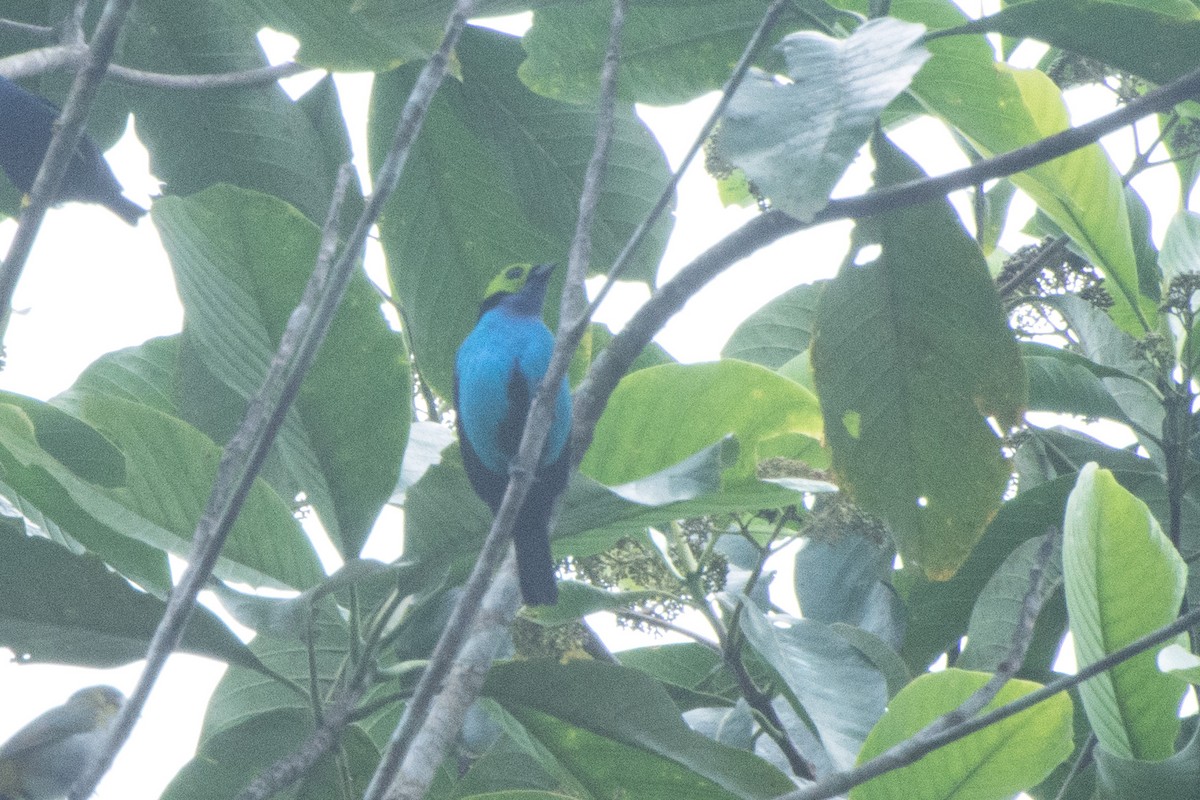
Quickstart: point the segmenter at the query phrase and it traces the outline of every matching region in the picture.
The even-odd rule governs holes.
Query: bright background
[[[71,204],[49,212],[14,299],[15,312],[5,341],[7,365],[0,375],[0,388],[46,400],[68,387],[82,369],[102,354],[181,330],[182,314],[169,263],[149,218],[133,229],[102,208]],[[728,270],[697,294],[656,339],[678,360],[690,362],[715,359],[737,323],[768,300],[794,285],[833,276],[847,247],[850,222],[830,224],[782,239]],[[125,800],[157,797],[181,766],[193,755],[206,704],[224,666],[195,656],[174,655],[154,692],[133,737],[100,787],[98,797]],[[103,682],[131,692],[142,667],[140,662],[113,670],[14,664],[0,648],[0,742],[45,709],[61,703],[77,688]],[[679,187],[675,229],[659,274],[660,282],[758,213],[755,209],[722,208],[714,184],[700,166],[691,167]],[[712,95],[678,108],[639,108],[675,167],[716,100]],[[955,144],[938,123],[922,122],[892,132],[893,139],[934,175],[967,165]],[[130,198],[146,206],[159,183],[149,174],[147,155],[131,130],[107,155]],[[370,75],[338,76],[361,178],[367,188],[365,132]],[[1179,184],[1168,166],[1143,175],[1134,185],[1151,205],[1155,239],[1159,243],[1175,204]],[[600,320],[618,327],[648,294],[644,287],[628,286],[614,292],[601,311]],[[1113,109],[1113,95],[1098,88],[1069,93],[1075,125]],[[397,556],[399,513],[384,515],[371,544],[371,554],[386,560]],[[1016,202],[1002,246],[1011,250],[1030,241],[1017,233],[1034,208],[1028,201]],[[865,156],[851,168],[836,194],[858,194],[867,187],[871,164]],[[261,38],[273,62],[289,60],[296,47],[291,38],[265,30]],[[1132,160],[1132,139],[1127,129],[1104,140],[1119,170]],[[646,641],[617,629],[602,616],[592,621],[616,650]],[[791,558],[785,554],[773,563],[783,586],[791,585]],[[0,246],[6,250],[16,225],[11,219],[0,224]],[[284,84],[298,95],[314,80],[300,75]],[[1041,53],[1032,47],[1018,55],[1022,64],[1034,64]],[[1143,122],[1141,142],[1154,140],[1154,122]],[[971,219],[964,195],[952,198],[966,219]],[[519,31],[528,22],[518,19],[496,27]]]

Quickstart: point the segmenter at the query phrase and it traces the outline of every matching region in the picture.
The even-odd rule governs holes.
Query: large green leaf
[[[662,686],[636,670],[594,662],[573,662],[563,665],[538,660],[497,665],[489,673],[483,691],[511,714],[587,788],[590,797],[607,798],[626,793],[642,798],[673,798],[692,796],[719,798],[768,798],[793,789],[795,784],[773,767],[747,752],[718,744],[687,727]]]
[[[1121,329],[1107,313],[1074,295],[1045,298],[1046,303],[1059,311],[1069,324],[1083,355],[1102,369],[1115,370],[1113,374],[1106,375],[1094,369],[1127,419],[1133,423],[1141,441],[1152,457],[1161,464],[1161,448],[1151,437],[1160,435],[1165,413],[1162,398],[1155,387],[1157,373],[1137,339]]]
[[[1070,124],[1060,91],[1041,71],[1016,69],[995,61],[992,46],[981,38],[961,36],[928,42],[933,57],[916,77],[910,90],[924,107],[961,131],[983,157],[1014,150],[1066,129]],[[1141,294],[1122,181],[1102,148],[1095,144],[1011,177],[1078,246],[1090,261],[1100,267],[1115,289],[1113,315],[1123,329],[1139,335],[1152,326],[1157,313],[1155,302]],[[891,6],[892,14],[936,29],[961,25],[966,19],[950,2],[931,4],[922,0],[897,0]]]
[[[1018,545],[999,566],[975,601],[967,633],[967,646],[955,663],[957,667],[970,670],[997,671],[1012,652],[1014,633],[1023,622],[1024,604],[1035,570],[1041,575],[1036,601],[1040,608],[1061,586],[1061,554],[1059,546],[1054,546],[1045,562],[1039,561],[1039,553],[1047,536],[1058,538],[1056,533],[1049,533],[1025,541]]]
[[[450,396],[453,353],[477,319],[478,304],[488,283],[500,269],[512,262],[563,262],[570,247],[585,169],[593,148],[597,112],[536,96],[515,78],[523,53],[518,40],[500,33],[468,28],[457,49],[463,80],[445,82],[434,100],[397,190],[384,210],[380,231],[393,287],[406,312],[409,334],[423,375],[444,398]],[[616,113],[614,136],[593,230],[592,264],[601,272],[612,262],[637,225],[645,218],[668,175],[662,151],[629,107]],[[417,70],[407,67],[376,79],[369,132],[372,164],[381,164]],[[625,277],[648,280],[654,275],[672,223],[667,212],[652,229]],[[548,318],[556,319],[560,282],[551,284]]]
[[[316,98],[293,102],[277,83],[263,85],[199,90],[167,89],[121,84],[120,95],[135,116],[137,135],[149,150],[151,172],[164,181],[166,194],[187,195],[222,182],[279,196],[319,225],[326,217],[339,167],[350,159],[344,129],[338,132],[321,120],[314,107]],[[121,64],[158,73],[222,73],[266,67],[267,63],[255,36],[262,26],[241,4],[214,0],[167,0],[163,2],[134,4],[123,39]],[[325,109],[338,109],[336,93],[318,90]],[[359,191],[356,185],[350,191],[352,198]]]
[[[948,582],[930,582],[905,570],[896,574],[895,579],[908,611],[908,625],[902,653],[913,672],[924,671],[937,656],[955,646],[966,633],[971,614],[978,597],[992,576],[1005,560],[1021,543],[1041,534],[1050,526],[1061,526],[1065,502],[1075,479],[1072,474],[1034,486],[1003,504],[989,525],[982,539],[958,573]]]
[[[626,13],[618,86],[622,98],[655,105],[669,105],[684,102],[722,87],[769,6],[768,0],[687,0],[683,2],[633,3]],[[600,69],[607,44],[612,8],[609,0],[576,0],[566,3],[549,4],[535,12],[534,24],[523,40],[529,56],[519,72],[523,81],[539,94],[570,102],[593,103],[598,93]],[[813,27],[819,16],[832,23],[840,13],[823,2],[806,3],[804,9],[786,8],[774,30],[781,32]]]
[[[162,600],[138,590],[92,555],[77,555],[45,539],[26,535],[20,520],[0,517],[0,583],[5,587],[0,596],[0,643],[14,652],[20,661],[61,663],[100,668],[112,667],[142,659],[166,607]],[[251,668],[260,669],[258,659],[203,605],[194,611],[178,649]]]
[[[892,800],[903,797],[907,800],[1001,800],[1037,784],[1072,753],[1072,705],[1069,696],[1063,692],[1027,710],[933,751],[914,764],[887,773],[851,790],[850,800]],[[907,739],[946,712],[950,712],[988,681],[989,674],[952,669],[920,676],[891,700],[887,712],[870,734],[858,762],[863,763]],[[1041,687],[1037,683],[1011,679],[985,709],[991,709],[1013,701]]]
[[[740,617],[742,630],[756,653],[779,675],[814,725],[826,752],[837,770],[852,766],[868,734],[883,713],[888,701],[887,687],[883,676],[861,652],[828,626],[809,620],[797,620],[786,628],[779,627],[752,605],[747,604]]]
[[[722,350],[722,358],[738,359],[762,365],[772,369],[778,369],[808,350],[811,340],[818,298],[829,281],[821,280],[813,283],[800,285],[778,296],[752,314],[735,329]]]
[[[1135,376],[1117,369],[1100,365],[1075,352],[1039,343],[1026,342],[1021,345],[1022,356],[1029,378],[1030,388],[1029,409],[1092,417],[1103,417],[1121,422],[1128,422],[1129,418],[1116,401],[1103,379],[1136,380]]]
[[[825,205],[832,190],[871,133],[883,109],[904,90],[930,54],[919,44],[924,28],[889,17],[867,21],[844,41],[813,32],[792,33],[778,45],[786,60],[791,83],[779,84],[772,75],[759,71],[749,73],[732,98],[715,141],[718,154],[741,169],[774,206],[806,223]]]
[[[1100,0],[1032,0],[1008,5],[999,12],[968,25],[971,30],[997,32],[1007,36],[1035,39],[1108,64],[1119,70],[1129,72],[1159,83],[1165,83],[1196,68],[1195,52],[1200,43],[1200,9],[1185,0],[1143,0],[1139,2]]]
[[[902,559],[937,579],[948,579],[958,569],[998,507],[1010,474],[997,437],[983,414],[994,416],[1005,429],[1019,421],[1026,399],[1026,377],[982,256],[947,203],[941,201],[881,215],[857,226],[854,253],[821,297],[812,355],[815,381],[825,419],[825,432],[841,482],[864,508],[888,518]],[[892,184],[919,174],[910,161],[881,138],[874,147],[879,184]],[[880,255],[862,266],[853,262],[877,244]]]
[[[1068,610],[1078,663],[1089,664],[1175,619],[1185,592],[1186,566],[1146,506],[1117,483],[1112,473],[1092,463],[1083,468],[1067,505],[1064,530],[1063,565]],[[1155,662],[1155,650],[1145,652],[1080,685],[1080,695],[1099,743],[1119,757],[1154,761],[1173,754],[1179,721],[1177,713],[1183,687],[1177,680],[1160,672]]]
[[[152,592],[161,595],[171,588],[163,563],[167,552],[186,558],[191,549],[191,536],[211,488],[220,452],[207,437],[181,421],[141,405],[107,396],[96,396],[71,410],[114,444],[125,466],[120,481],[97,485],[80,476],[42,447],[36,433],[46,415],[26,411],[37,402],[8,397],[0,409],[0,479],[73,539]],[[285,504],[261,481],[252,488],[214,572],[235,581],[284,587],[303,587],[315,581],[321,572],[311,548]]]
[[[217,186],[189,199],[167,198],[156,204],[154,216],[173,264],[186,311],[185,346],[182,378],[185,410],[219,442],[228,437],[247,400],[256,393],[292,311],[314,266],[320,235],[315,226],[278,199],[228,186]],[[362,277],[354,277],[329,332],[277,439],[275,457],[264,474],[289,499],[303,492],[345,554],[357,554],[380,509],[395,487],[410,420],[410,376],[401,338],[386,327],[377,296]]]
[[[738,361],[726,360],[705,364],[660,366],[637,371],[620,382],[596,427],[594,438],[581,466],[582,472],[610,486],[641,478],[680,461],[731,433],[737,437],[742,452],[730,478],[745,479],[753,476],[759,442],[791,432],[820,437],[821,421],[816,398],[801,386],[760,366]]]
[[[1200,783],[1200,733],[1194,733],[1184,747],[1169,758],[1156,761],[1135,760],[1114,755],[1102,746],[1096,748],[1097,781],[1101,788],[1101,797],[1134,800],[1142,798],[1193,798]]]
[[[122,486],[108,490],[109,495],[150,522],[173,534],[171,540],[150,542],[177,555],[187,556],[190,549],[179,545],[189,542],[210,494],[221,451],[208,437],[183,421],[139,404],[107,396],[83,396],[74,403],[74,412],[118,446],[126,458],[127,477]],[[256,481],[247,495],[223,549],[216,573],[238,580],[232,565],[243,565],[285,581],[289,587],[306,588],[322,574],[311,546],[296,522],[290,506],[262,481]],[[232,562],[222,570],[220,562]]]

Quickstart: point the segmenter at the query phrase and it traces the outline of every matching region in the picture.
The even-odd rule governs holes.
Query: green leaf
[[[294,753],[312,733],[314,727],[310,710],[302,708],[286,708],[249,716],[243,722],[203,742],[196,757],[183,767],[162,795],[163,800],[207,800],[235,797],[257,776],[279,759]],[[338,796],[341,776],[350,775],[352,785],[348,791],[361,795],[379,758],[379,751],[360,728],[350,725],[339,734],[338,759],[331,755],[324,756],[305,774],[297,797],[317,799]]]
[[[1007,798],[1038,783],[1072,753],[1072,706],[1069,696],[1063,692],[1031,708],[929,753],[916,763],[885,774],[850,790],[850,800],[890,800],[901,796],[909,800],[948,800],[952,798],[983,800]],[[945,713],[954,709],[991,678],[990,674],[950,669],[920,676],[891,700],[887,712],[870,734],[859,759],[860,765],[908,738]],[[985,710],[989,710],[1013,701],[1041,687],[1035,683],[1014,678],[1005,685]]]
[[[938,655],[955,645],[967,631],[970,615],[979,595],[1000,565],[1020,543],[1042,534],[1048,526],[1061,526],[1066,499],[1075,481],[1073,473],[1021,491],[1016,497],[1003,504],[989,525],[981,541],[956,575],[948,582],[930,582],[906,569],[896,574],[894,579],[908,609],[908,624],[902,653],[911,670],[922,673]]]
[[[689,365],[666,365],[641,370],[625,377],[619,384],[596,427],[594,439],[580,468],[584,473],[610,486],[641,478],[678,462],[731,433],[737,437],[742,450],[731,479],[752,478],[757,460],[756,444],[784,433],[800,433],[819,438],[822,428],[816,398],[803,387],[762,367],[731,359],[712,363]]]
[[[446,81],[435,98],[408,159],[402,180],[384,210],[379,228],[392,285],[407,314],[408,330],[423,375],[443,398],[451,395],[453,353],[474,324],[485,288],[500,269],[513,262],[564,262],[570,246],[586,165],[593,150],[596,110],[560,103],[534,94],[518,81],[515,73],[524,53],[515,37],[468,27],[456,50],[462,69],[462,81]],[[601,187],[590,262],[598,272],[606,269],[650,208],[669,176],[662,151],[630,107],[617,110],[608,170]],[[393,139],[395,126],[418,70],[414,65],[376,78],[369,128],[371,163],[377,169]],[[673,223],[669,208],[652,229],[625,277],[652,280]],[[549,298],[560,297],[561,277],[550,286]],[[558,303],[552,299],[547,318],[556,320]]]
[[[105,493],[167,534],[147,541],[154,546],[183,557],[189,556],[191,539],[211,491],[221,450],[206,436],[183,421],[141,405],[109,396],[84,397],[77,402],[79,416],[119,447],[126,459],[127,478],[124,484]],[[215,572],[232,580],[271,584],[281,582],[287,587],[303,588],[318,580],[322,573],[311,546],[294,518],[290,507],[260,479],[251,487],[221,553]],[[87,508],[97,507],[88,499]]]
[[[1118,381],[1138,381],[1137,377],[1121,370],[1099,364],[1073,351],[1034,342],[1022,342],[1021,349],[1030,384],[1029,409],[1039,411],[1048,411],[1085,416],[1104,417],[1126,423],[1130,419],[1114,399],[1105,378],[1118,379],[1110,384],[1125,389],[1144,387],[1121,387]]]
[[[340,146],[324,123],[310,117],[311,101],[293,102],[278,84],[183,91],[177,89],[120,84],[118,93],[127,105],[122,110],[122,120],[132,111],[138,136],[150,153],[150,172],[165,182],[166,194],[187,196],[218,183],[227,183],[281,197],[318,225],[325,220],[339,167],[349,160],[349,153]],[[255,37],[262,26],[240,3],[221,0],[167,0],[134,5],[122,41],[121,65],[158,73],[177,74],[225,73],[266,67],[267,62]],[[336,106],[336,99],[326,96],[326,109]],[[349,200],[348,208],[361,201]]]
[[[563,665],[541,661],[498,664],[488,674],[483,693],[502,705],[596,797],[610,797],[627,792],[642,798],[677,798],[683,796],[722,798],[769,798],[793,789],[795,784],[773,767],[747,752],[717,744],[687,727],[662,686],[636,670],[593,662],[573,662]]]
[[[718,154],[737,167],[780,209],[805,223],[826,205],[833,188],[869,136],[884,108],[905,89],[930,54],[919,43],[925,28],[891,18],[879,18],[863,23],[849,38],[841,40],[813,32],[791,33],[778,46],[787,61],[787,73],[795,82],[781,85],[770,75],[757,70],[749,73],[732,97],[715,141]]]
[[[800,285],[775,298],[743,321],[733,333],[722,350],[722,357],[747,361],[777,370],[809,349],[819,296],[829,281],[821,280],[813,283]]]
[[[1144,503],[1119,485],[1111,473],[1092,463],[1084,467],[1067,503],[1064,532],[1063,563],[1067,604],[1078,664],[1089,664],[1176,619],[1184,592],[1187,568]],[[1179,723],[1177,712],[1183,690],[1179,682],[1157,670],[1154,651],[1146,651],[1081,685],[1080,696],[1099,743],[1119,757],[1154,761],[1172,754]]]
[[[1167,283],[1175,276],[1200,273],[1200,215],[1182,208],[1172,219],[1164,236],[1162,249],[1159,257],[1164,279]]]
[[[857,227],[854,252],[821,297],[812,356],[815,380],[825,419],[825,433],[840,481],[861,506],[889,520],[903,561],[922,569],[932,578],[944,580],[954,575],[998,507],[1010,474],[996,435],[983,415],[994,415],[1003,429],[1019,422],[1028,388],[1019,355],[980,251],[947,203],[941,201],[882,215]],[[883,139],[874,146],[879,184],[891,185],[919,174],[912,163]],[[877,244],[879,256],[859,267],[855,261]]]
[[[153,593],[163,596],[171,588],[165,562],[166,552],[186,557],[191,549],[191,537],[212,483],[219,452],[209,439],[182,422],[139,405],[109,397],[96,397],[82,416],[120,449],[127,467],[123,484],[111,489],[88,483],[66,468],[37,444],[35,421],[20,407],[36,401],[0,405],[0,480],[74,540]],[[321,574],[311,549],[288,510],[265,484],[255,484],[247,498],[243,512],[215,569],[218,574],[243,583],[298,588],[314,581]]]
[[[57,406],[72,409],[75,396],[85,394],[104,394],[142,404],[166,414],[180,416],[176,401],[175,373],[179,356],[180,336],[174,335],[154,338],[135,346],[107,353],[88,365],[76,379],[72,387],[54,399]]]
[[[1142,432],[1148,432],[1156,436],[1161,432],[1165,412],[1161,396],[1153,388],[1157,378],[1154,367],[1149,363],[1136,339],[1116,325],[1109,315],[1076,296],[1065,296],[1045,298],[1043,302],[1060,311],[1071,327],[1083,355],[1101,367],[1115,370],[1126,376],[1133,376],[1141,380],[1131,380],[1126,377],[1104,376],[1102,379],[1108,391],[1129,420],[1135,424],[1135,431],[1153,458],[1161,462],[1161,448]]]
[[[230,423],[241,417],[246,402],[256,394],[282,334],[315,264],[320,234],[314,225],[276,198],[219,185],[190,198],[165,198],[156,204],[154,217],[174,266],[186,313],[185,341],[184,380],[194,381],[186,395],[190,419],[200,424],[219,442],[230,436]],[[361,276],[355,276],[346,292],[326,339],[282,428],[264,475],[288,499],[304,494],[344,554],[357,554],[381,508],[394,490],[411,418],[409,369],[401,338],[389,329],[380,311],[378,297]]]
[[[622,54],[617,83],[621,98],[653,105],[674,105],[722,87],[768,7],[768,0],[703,0],[681,3],[635,3],[628,9],[622,37]],[[520,77],[534,92],[566,102],[593,103],[598,94],[600,69],[608,40],[612,6],[608,0],[575,0],[569,3],[548,4],[535,12],[534,24],[522,41],[529,57],[520,69]],[[806,3],[804,10],[786,8],[775,28],[777,32],[814,27],[814,16],[823,16],[831,22],[844,14],[824,3]]]
[[[5,516],[0,519],[0,604],[0,644],[10,649],[20,661],[49,662],[105,669],[145,658],[147,648],[167,605],[162,600],[138,590],[92,555],[77,555],[45,539],[26,535],[22,521]],[[180,650],[259,670],[258,659],[207,608],[200,606],[194,611],[179,646]]]
[[[1014,633],[1022,623],[1024,600],[1031,587],[1033,571],[1037,568],[1042,579],[1036,601],[1040,606],[1061,587],[1061,549],[1056,541],[1049,558],[1042,563],[1037,557],[1047,536],[1058,537],[1054,532],[1021,542],[999,566],[975,601],[967,633],[967,646],[955,663],[956,667],[969,670],[997,671],[1012,651]]]
[[[1141,798],[1188,798],[1193,797],[1200,782],[1200,734],[1193,734],[1186,745],[1181,750],[1170,757],[1162,760],[1150,761],[1123,758],[1110,752],[1100,744],[1096,747],[1094,753],[1097,769],[1097,781],[1099,788],[1098,797],[1137,800]]]
[[[884,678],[871,662],[851,643],[824,624],[802,619],[785,628],[778,627],[751,604],[746,604],[739,619],[748,641],[761,658],[780,676],[813,723],[824,747],[836,768],[845,769],[852,765],[871,729],[883,713],[888,701],[887,687]]]
[[[903,610],[890,584],[895,551],[882,532],[849,523],[818,539],[813,534],[796,555],[794,577],[796,595],[804,618],[825,623],[842,623],[866,629],[897,649],[904,640]]]
[[[1060,90],[1041,71],[1019,70],[995,61],[992,46],[981,38],[960,36],[934,40],[927,44],[933,57],[914,79],[911,90],[924,107],[960,130],[983,156],[990,157],[1024,146],[1070,127]],[[1122,329],[1139,335],[1152,326],[1157,314],[1156,303],[1141,294],[1121,178],[1098,143],[1010,177],[1077,245],[1090,261],[1100,268],[1115,289],[1113,315]],[[951,4],[929,4],[919,0],[898,0],[891,5],[893,15],[928,25],[932,29],[957,26],[966,20]]]
[[[1111,2],[1107,0],[1032,0],[1007,6],[998,13],[969,24],[968,30],[996,32],[1017,38],[1030,38],[1101,61],[1121,71],[1132,73],[1161,84],[1166,83],[1196,68],[1195,52],[1200,36],[1200,14],[1194,4],[1180,0],[1163,0]]]

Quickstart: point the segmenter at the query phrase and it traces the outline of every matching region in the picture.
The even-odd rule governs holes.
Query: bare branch
[[[133,85],[174,90],[200,90],[269,85],[281,79],[316,70],[295,62],[279,64],[226,73],[196,74],[174,74],[150,72],[114,64],[108,65],[108,78]],[[55,45],[27,51],[0,58],[0,74],[11,79],[30,77],[54,71],[80,68],[87,56],[87,48],[80,45]]]

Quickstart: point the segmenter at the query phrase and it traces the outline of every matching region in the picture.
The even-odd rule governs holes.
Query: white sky
[[[0,374],[0,388],[45,399],[68,387],[82,369],[102,354],[180,330],[182,314],[169,265],[149,219],[132,229],[99,207],[71,204],[50,211],[15,297],[15,314],[6,338],[7,366]],[[851,223],[834,223],[786,238],[726,272],[693,298],[657,339],[677,358],[689,362],[716,358],[728,335],[744,317],[792,285],[833,276],[846,249]],[[99,798],[127,800],[156,797],[193,752],[206,702],[224,667],[197,657],[175,655],[164,674],[131,741],[100,788]],[[95,671],[50,665],[18,666],[0,657],[0,741],[44,709],[63,702],[77,687],[108,682],[129,693],[140,671],[141,662],[115,670]],[[660,271],[661,281],[756,214],[756,210],[721,208],[712,182],[699,166],[688,173],[680,187],[676,227]],[[675,109],[640,109],[675,166],[715,101],[709,96]],[[942,127],[923,122],[898,131],[894,138],[932,173],[946,172],[964,164]],[[156,186],[148,172],[145,150],[129,134],[107,155],[130,197],[146,206]],[[1179,189],[1172,168],[1161,168],[1139,180],[1138,189],[1152,202],[1156,237],[1159,242]],[[360,123],[352,135],[358,153],[365,153],[365,111],[369,77],[338,76],[349,114]],[[632,287],[614,293],[601,318],[618,325],[646,295],[645,289]],[[1072,93],[1076,124],[1112,108],[1111,97],[1099,91]],[[867,186],[869,163],[857,163],[839,188],[841,194],[857,194]],[[1105,140],[1121,169],[1129,163],[1127,130]],[[777,585],[791,586],[791,556],[778,559]],[[0,246],[6,249],[16,225],[10,220],[0,224]],[[287,57],[286,44],[267,37],[274,61]],[[1033,207],[1025,201],[1009,226],[1016,230]],[[1023,241],[1010,238],[1005,243],[1012,248]]]

